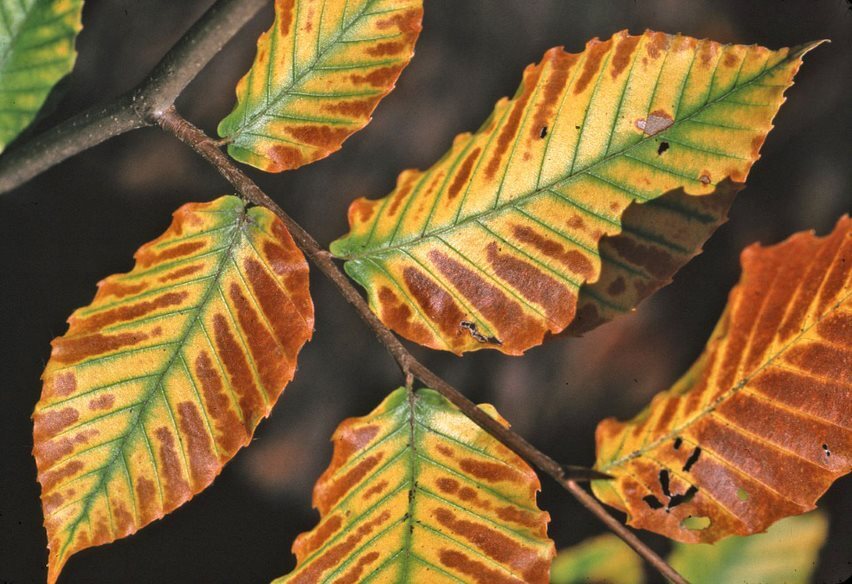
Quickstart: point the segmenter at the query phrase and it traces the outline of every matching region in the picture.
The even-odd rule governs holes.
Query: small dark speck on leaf
[[[682,438],[678,437],[677,437],[674,442],[673,448],[676,450],[678,450],[682,444]]]
[[[541,129],[540,134],[540,138],[544,138],[547,136],[548,130],[547,126],[543,126]]]
[[[822,444],[822,448],[827,456],[831,456],[831,452],[827,444]]]
[[[659,146],[657,150],[657,155],[661,155],[668,150],[670,146],[668,142],[664,141],[662,141]]]

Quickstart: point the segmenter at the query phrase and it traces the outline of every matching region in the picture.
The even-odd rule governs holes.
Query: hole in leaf
[[[681,527],[685,529],[700,531],[705,529],[710,526],[711,522],[710,518],[705,516],[690,516],[681,521]]]
[[[542,127],[540,133],[540,138],[542,138],[542,139],[546,137],[548,132],[548,128],[546,125]]]
[[[698,488],[692,484],[687,490],[684,494],[678,494],[671,496],[667,509],[667,511],[681,504],[687,503],[693,499],[698,492]]]
[[[652,509],[659,509],[663,507],[663,505],[655,495],[650,494],[642,498],[648,505]]]
[[[468,331],[472,337],[481,343],[486,343],[502,345],[502,341],[494,336],[487,337],[478,331],[476,323],[469,321],[461,321],[459,325],[462,328]]]
[[[749,493],[742,488],[738,488],[737,492],[737,496],[740,501],[747,501],[750,497]]]
[[[698,460],[700,456],[701,452],[701,447],[694,447],[693,451],[685,463],[682,470],[688,473],[692,467]]]
[[[831,452],[826,443],[822,444],[822,447],[826,455],[826,456],[830,457],[831,456]]]
[[[666,497],[667,496],[670,500],[672,496],[670,490],[670,480],[669,473],[666,469],[662,469],[659,474],[659,479],[662,490]]]
[[[678,450],[682,444],[683,440],[679,437],[677,437],[674,442],[673,448],[676,450]]]
[[[659,146],[657,152],[658,155],[661,155],[670,148],[670,146],[668,142],[664,141],[662,141]]]

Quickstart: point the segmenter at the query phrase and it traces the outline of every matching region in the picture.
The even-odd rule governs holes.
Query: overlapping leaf
[[[549,516],[536,507],[536,493],[540,487],[536,474],[517,456],[478,427],[436,392],[424,388],[410,395],[401,387],[367,416],[344,421],[335,432],[333,461],[314,487],[314,503],[322,516],[318,527],[299,536],[292,547],[299,563],[292,573],[275,581],[280,583],[355,582],[367,578],[377,582],[487,582],[497,584],[547,583],[554,548],[546,533]],[[490,406],[481,406],[492,416],[504,422]]]
[[[643,565],[640,557],[618,537],[612,534],[605,534],[587,540],[578,545],[560,551],[553,562],[550,584],[578,584],[595,583],[618,584],[638,584],[644,581]]]
[[[845,216],[830,235],[821,239],[804,232],[770,248],[750,247],[742,253],[743,277],[730,296],[728,305],[702,356],[673,388],[656,396],[648,409],[626,424],[607,418],[597,428],[597,468],[616,477],[613,481],[592,483],[599,499],[628,513],[629,523],[686,542],[712,542],[729,535],[761,532],[778,519],[808,511],[832,482],[852,469],[852,220]]]
[[[163,235],[139,249],[133,271],[103,279],[93,302],[70,316],[68,333],[53,341],[53,350],[43,376],[43,392],[34,414],[34,445],[50,552],[48,580],[54,582],[69,556],[82,549],[122,538],[178,507],[209,484],[240,447],[248,443],[258,422],[268,413],[295,370],[297,353],[312,334],[313,306],[309,295],[307,263],[281,222],[270,211],[258,207],[247,210],[240,199],[228,195],[208,204],[187,204],[176,212],[173,223]]]
[[[461,352],[491,347],[515,355],[541,342],[546,334],[562,332],[575,318],[580,286],[598,281],[604,262],[618,263],[626,274],[646,272],[637,281],[668,279],[657,276],[696,253],[667,222],[678,215],[677,225],[712,224],[722,219],[672,203],[631,234],[635,242],[607,257],[598,249],[602,237],[620,234],[624,210],[633,202],[645,203],[681,189],[685,195],[709,195],[723,181],[744,182],[805,53],[814,45],[775,51],[756,46],[728,45],[653,32],[633,37],[622,31],[606,41],[592,40],[582,54],[568,54],[558,47],[547,52],[541,64],[528,67],[515,98],[501,100],[479,132],[457,136],[449,153],[427,171],[403,171],[392,194],[380,200],[357,199],[349,210],[350,233],[332,244],[331,252],[347,261],[345,270],[367,290],[371,306],[384,322],[402,335],[430,347]],[[603,294],[584,292],[617,312],[624,307],[616,300],[631,282],[616,275]]]
[[[767,584],[806,584],[811,581],[818,559],[819,551],[825,542],[828,532],[828,521],[818,511],[801,516],[786,518],[771,526],[765,533],[744,537],[732,537],[715,544],[676,544],[668,559],[669,563],[692,584],[742,583]]]
[[[817,511],[805,515],[786,518],[771,526],[766,533],[747,536],[733,536],[715,544],[692,544],[676,543],[667,561],[688,581],[694,584],[738,583],[753,584],[803,584],[809,582],[816,566],[819,552],[828,534],[826,518]],[[646,581],[639,556],[617,537],[610,533],[584,541],[579,545],[560,551],[553,563],[551,584],[576,584],[594,582],[613,584],[642,584]]]
[[[277,172],[298,167],[325,157],[338,150],[345,139],[366,125],[379,101],[392,90],[398,77],[410,60],[421,28],[422,0],[275,0],[275,24],[259,38],[256,59],[248,73],[237,84],[237,107],[219,124],[219,135],[230,140],[228,151],[233,158],[269,172]]]
[[[76,57],[74,46],[76,36],[81,28],[82,0],[0,0],[0,152],[35,118],[55,84],[72,70]]]

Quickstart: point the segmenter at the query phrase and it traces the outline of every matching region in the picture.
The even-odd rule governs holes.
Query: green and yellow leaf
[[[692,584],[742,583],[747,584],[806,584],[813,581],[812,575],[817,564],[819,551],[825,542],[828,532],[828,523],[824,515],[814,512],[802,516],[786,518],[771,526],[765,533],[744,537],[732,537],[715,544],[689,544],[677,543],[668,559],[669,563]]]
[[[554,560],[551,572],[550,584],[577,584],[596,583],[619,584],[640,584],[644,582],[644,573],[641,559],[631,548],[614,534],[604,534],[587,540],[578,545],[560,551]]]
[[[83,0],[0,0],[0,153],[25,128],[33,121],[56,83],[72,70],[76,58],[75,43],[76,37],[82,27],[81,19]]]
[[[69,557],[80,550],[122,538],[170,512],[209,485],[240,447],[248,443],[258,422],[267,415],[294,373],[298,353],[313,331],[313,306],[308,290],[308,265],[284,226],[268,209],[248,208],[238,197],[224,196],[211,203],[183,205],[166,232],[137,250],[134,270],[102,280],[92,304],[73,313],[67,334],[54,340],[51,356],[43,375],[43,393],[34,413],[34,449],[49,545],[48,582],[54,582]]]
[[[219,135],[229,140],[228,152],[235,159],[269,172],[293,169],[323,158],[338,150],[345,139],[368,124],[379,101],[393,89],[396,81],[413,56],[414,46],[421,30],[422,0],[276,0],[274,25],[259,38],[256,58],[250,70],[236,86],[237,102],[234,110],[219,124]]]
[[[547,583],[554,547],[546,533],[549,515],[536,507],[536,494],[540,487],[536,474],[526,463],[484,431],[433,390],[421,389],[410,394],[400,387],[369,415],[344,421],[335,432],[333,460],[314,488],[314,505],[322,514],[318,527],[299,536],[292,547],[298,561],[295,570],[275,583],[356,582],[368,576],[375,582],[456,582],[507,584]],[[491,406],[482,406],[493,417],[507,424]]]
[[[722,219],[695,210],[692,205],[666,207],[650,224],[653,231],[631,233],[641,246],[605,257],[598,248],[602,237],[621,234],[623,212],[634,202],[646,204],[670,192],[707,196],[723,181],[744,182],[805,53],[815,45],[773,51],[757,46],[727,45],[652,32],[633,37],[622,31],[606,41],[592,40],[580,55],[551,48],[540,64],[527,68],[516,97],[500,100],[491,116],[475,134],[459,134],[448,153],[427,171],[407,170],[400,175],[395,191],[381,200],[357,199],[349,209],[350,233],[333,243],[330,251],[346,261],[346,272],[367,290],[371,307],[386,324],[404,336],[426,346],[460,353],[489,347],[515,355],[564,330],[576,317],[580,287],[599,281],[603,264],[627,257],[626,271],[669,272],[658,265],[695,254],[671,227],[659,227],[674,215],[682,225],[718,222]],[[619,294],[620,284],[607,283],[607,294],[595,298],[600,304]],[[653,246],[651,257],[643,257],[644,246]],[[623,307],[612,302],[615,313]]]
[[[656,396],[648,408],[631,421],[602,420],[597,429],[597,469],[614,476],[615,480],[593,482],[594,493],[604,502],[628,513],[630,525],[660,533],[676,540],[690,543],[713,542],[726,536],[759,533],[781,518],[806,512],[837,478],[852,471],[852,220],[844,216],[830,235],[821,238],[803,232],[771,247],[750,246],[742,254],[743,273],[740,283],[732,290],[726,310],[698,361],[671,389]]]

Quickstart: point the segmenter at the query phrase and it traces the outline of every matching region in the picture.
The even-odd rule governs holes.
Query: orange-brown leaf
[[[623,30],[604,42],[594,38],[579,55],[551,48],[540,63],[527,68],[515,97],[498,101],[493,113],[476,133],[457,135],[448,154],[426,171],[403,171],[392,194],[380,200],[357,199],[349,208],[350,233],[334,242],[330,250],[345,261],[346,272],[366,289],[371,306],[383,322],[403,336],[430,347],[459,353],[486,348],[517,355],[582,318],[574,332],[582,332],[624,311],[662,285],[692,256],[724,217],[736,184],[745,181],[805,54],[813,45],[774,51],[758,46],[730,45],[652,32],[633,37]],[[651,206],[628,223],[624,215],[633,203]],[[714,202],[695,203],[690,196],[716,196]]]
[[[67,559],[77,551],[123,538],[168,513],[208,486],[240,447],[248,443],[258,422],[267,415],[294,373],[297,355],[313,331],[313,305],[308,291],[308,266],[282,222],[269,211],[258,207],[246,210],[242,200],[228,195],[210,203],[183,205],[165,234],[139,248],[133,271],[103,279],[92,303],[70,316],[68,333],[54,340],[50,359],[43,374],[43,391],[34,413],[34,454],[37,465],[49,548],[48,581],[54,583]]]
[[[592,484],[600,500],[629,513],[629,523],[686,542],[712,542],[731,534],[744,535],[760,532],[781,518],[806,512],[836,479],[852,470],[852,220],[844,216],[830,235],[822,238],[802,232],[773,247],[750,246],[742,253],[743,277],[730,294],[729,303],[702,356],[673,388],[656,396],[648,409],[626,424],[609,418],[597,426],[597,468],[615,476],[616,480]]]

